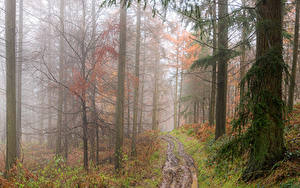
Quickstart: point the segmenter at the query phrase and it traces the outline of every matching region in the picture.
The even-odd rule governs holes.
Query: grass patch
[[[179,129],[173,130],[170,134],[180,140],[184,144],[185,150],[188,154],[192,156],[194,160],[197,167],[198,184],[200,188],[210,187],[214,188],[230,188],[234,187],[243,188],[270,187],[289,188],[300,187],[299,180],[299,176],[289,178],[287,177],[278,182],[268,180],[268,177],[246,184],[246,183],[239,181],[242,173],[243,168],[242,168],[245,164],[245,160],[241,158],[242,159],[236,159],[231,162],[225,162],[225,160],[223,165],[217,165],[214,159],[215,154],[218,149],[222,144],[226,138],[226,137],[218,141],[214,141],[214,136],[209,127],[207,130],[209,132],[204,134],[206,138],[199,138],[199,134],[191,133],[191,128],[196,129],[194,125],[189,126],[191,127],[186,126]],[[275,175],[270,175],[269,178],[274,176]],[[192,138],[191,135],[196,135]],[[200,132],[196,130],[195,133]],[[198,129],[204,129],[202,127]],[[205,130],[200,131],[205,132]]]

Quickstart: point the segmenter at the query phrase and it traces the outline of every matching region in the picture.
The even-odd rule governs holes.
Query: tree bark
[[[82,116],[82,122],[83,136],[83,140],[84,164],[84,168],[87,172],[89,168],[88,163],[88,128],[87,109],[86,92],[86,88],[82,88],[81,98]],[[86,79],[86,58],[87,60],[86,53],[85,41],[86,29],[86,6],[85,1],[82,1],[82,29],[81,49],[81,53],[82,57],[81,62],[81,74],[82,78]],[[87,80],[84,81],[87,82]]]
[[[215,122],[215,116],[216,98],[216,74],[217,62],[214,62],[213,66],[212,67],[212,71],[211,90],[210,100],[209,117],[209,125],[212,126]],[[217,51],[217,28],[216,17],[216,0],[213,0],[213,6],[212,11],[213,23],[212,21],[213,27],[213,56],[215,56]]]
[[[215,139],[217,139],[221,136],[225,134],[226,118],[226,104],[227,94],[226,96],[227,90],[227,72],[228,48],[228,23],[227,19],[228,9],[228,0],[219,0],[218,5],[218,9],[219,9],[218,13],[219,17],[218,26],[218,48],[219,54],[218,63],[217,86],[216,115],[216,120]]]
[[[63,77],[64,77],[63,73],[64,69],[64,38],[63,40],[64,30],[65,4],[64,0],[60,0],[60,28],[61,32],[60,37],[59,46],[59,84],[60,84],[58,88],[58,105],[57,114],[58,112],[57,119],[57,129],[56,148],[56,155],[61,155],[62,153],[62,121],[63,101],[63,87],[61,84],[63,81]]]
[[[289,112],[293,110],[294,97],[295,83],[297,66],[298,54],[299,36],[299,14],[300,0],[295,0],[296,2],[296,11],[295,22],[294,35],[293,54],[293,58],[291,75],[289,88],[288,107]]]
[[[205,121],[205,98],[203,98],[202,103],[202,123],[206,122]]]
[[[183,69],[181,66],[180,79],[180,87],[179,91],[180,91],[179,95],[178,108],[178,114],[177,127],[180,127],[181,113],[181,100],[182,96],[183,84]]]
[[[177,115],[178,117],[178,85],[179,69],[179,44],[177,44],[176,53],[176,65],[175,82],[175,87],[174,104],[174,129],[176,129],[178,124],[177,122],[178,118]],[[179,39],[179,34],[177,31],[177,42]]]
[[[136,157],[137,154],[136,149],[136,143],[137,129],[138,123],[137,125],[138,117],[138,111],[139,91],[139,84],[140,78],[139,80],[140,68],[140,50],[141,30],[141,12],[140,3],[138,3],[137,8],[137,22],[136,35],[137,33],[136,40],[136,50],[135,69],[135,76],[136,78],[134,86],[134,104],[133,121],[132,140],[132,149],[131,153],[133,157]]]
[[[68,154],[69,146],[68,135],[69,137],[68,128],[68,115],[64,114],[63,131],[64,139],[64,157],[67,162],[68,158]],[[67,113],[68,109],[67,94],[66,90],[64,93],[64,101],[65,101],[63,106],[64,112],[65,113]]]
[[[18,50],[19,52],[18,57],[17,76],[17,107],[16,111],[17,115],[16,123],[17,137],[17,157],[20,158],[21,154],[21,148],[22,132],[22,128],[21,124],[22,118],[21,120],[22,108],[22,73],[23,53],[23,0],[20,0],[19,3],[19,27]]]
[[[247,35],[246,30],[246,21],[243,22],[242,33],[242,40],[241,51],[240,66],[240,80],[241,82],[244,77],[246,72],[246,40]],[[240,87],[240,101],[242,100],[245,92],[245,87],[246,86],[242,85]],[[243,16],[246,17],[246,11],[244,8],[243,12]],[[246,6],[245,3],[246,3],[245,0],[242,1],[242,6]]]
[[[6,173],[12,168],[16,161],[17,155],[17,147],[16,112],[16,55],[15,49],[16,35],[16,0],[5,0],[5,13],[6,11],[5,20],[5,30],[6,52],[6,132],[7,130],[6,139],[7,139],[6,144]]]
[[[130,88],[129,73],[129,67],[127,64],[127,78],[126,76],[127,82],[126,80],[127,88],[127,135],[130,139],[131,134],[130,136],[131,133],[130,130],[130,119],[131,115],[130,110],[130,91],[129,93]]]
[[[152,119],[152,130],[158,130],[158,120],[157,116],[158,110],[158,70],[159,56],[159,41],[155,41],[156,45],[155,59],[154,66],[154,85],[153,98],[153,102]]]
[[[90,143],[91,147],[90,158],[93,162],[94,164],[98,164],[99,160],[99,154],[98,150],[99,146],[98,141],[99,135],[98,120],[97,122],[98,116],[97,118],[98,115],[96,107],[96,101],[97,77],[92,85],[91,91],[92,113],[93,124],[91,129],[90,130]],[[95,43],[96,25],[96,12],[95,7],[96,9],[96,4],[95,0],[92,0],[92,35],[91,40],[94,44]],[[95,45],[93,45],[92,56],[92,63],[95,64],[97,63],[94,57],[95,49]],[[97,65],[93,66],[96,67],[96,66]]]
[[[145,83],[144,85],[145,79],[145,70],[146,54],[146,34],[144,37],[144,51],[143,58],[142,75],[143,75],[142,78],[141,84],[142,86],[141,91],[140,95],[141,93],[140,100],[141,100],[140,103],[140,119],[138,129],[138,133],[141,133],[143,129],[143,124],[142,126],[143,121],[143,117],[144,101],[144,87]]]
[[[53,133],[52,134],[53,129],[52,120],[52,91],[53,93],[52,89],[51,82],[48,82],[47,89],[48,110],[47,113],[48,113],[47,128],[50,133],[48,133],[47,138],[47,145],[48,149],[54,149],[55,147],[55,137]],[[52,34],[51,23],[51,8],[52,6],[50,2],[52,2],[49,0],[48,3],[49,24],[49,30],[51,36]],[[52,40],[48,40],[48,48],[50,54],[52,52],[52,44],[53,46]],[[51,55],[48,56],[48,61],[52,63],[52,59]]]
[[[197,116],[197,101],[194,101],[194,112],[193,110],[194,118],[194,122],[195,124],[198,123]]]
[[[118,172],[119,171],[122,165],[122,161],[123,151],[122,152],[123,145],[123,141],[124,119],[124,90],[126,59],[126,33],[127,28],[126,27],[126,23],[127,11],[123,1],[121,1],[120,10],[120,44],[119,53],[118,74],[118,82],[117,97],[117,101],[115,117],[116,134],[115,151],[115,168]]]
[[[257,4],[257,34],[256,45],[256,61],[252,67],[255,71],[250,78],[248,85],[251,96],[250,100],[253,104],[252,115],[251,141],[252,145],[250,152],[250,157],[246,169],[243,174],[242,178],[246,181],[262,176],[267,171],[272,168],[275,163],[283,158],[285,149],[284,147],[283,128],[284,128],[283,115],[282,86],[283,58],[282,57],[282,0],[265,0]]]

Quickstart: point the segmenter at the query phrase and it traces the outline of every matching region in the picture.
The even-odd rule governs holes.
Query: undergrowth
[[[67,162],[62,158],[58,157],[54,157],[45,164],[37,164],[34,166],[29,167],[19,162],[17,164],[12,170],[11,168],[9,179],[5,179],[0,176],[0,187],[27,187],[33,188],[46,187],[60,187],[64,188],[75,187],[149,187],[157,187],[161,180],[161,168],[165,159],[162,143],[157,132],[147,132],[139,136],[137,144],[137,152],[138,156],[135,160],[130,157],[130,143],[128,139],[124,144],[128,147],[124,147],[123,167],[119,174],[115,173],[113,164],[106,163],[96,167],[91,164],[88,173],[84,170],[81,164],[81,160],[77,163],[71,165],[69,161]],[[31,166],[33,162],[29,162]]]
[[[179,139],[184,144],[186,152],[191,155],[194,159],[198,169],[198,181],[199,187],[222,187],[226,188],[235,187],[269,187],[292,188],[300,187],[300,169],[299,162],[300,136],[299,132],[300,126],[300,115],[297,116],[294,111],[293,117],[295,116],[299,119],[292,118],[289,124],[285,129],[285,134],[286,146],[288,150],[286,154],[288,156],[283,160],[276,164],[277,166],[273,168],[271,173],[267,176],[251,182],[249,183],[244,183],[241,178],[246,163],[245,163],[247,156],[245,155],[238,158],[231,158],[231,160],[216,160],[217,154],[222,145],[228,141],[231,135],[227,135],[216,141],[214,139],[214,128],[209,126],[206,124],[196,124],[186,125],[178,129],[172,131],[171,134]],[[228,133],[231,133],[229,123],[226,128]],[[300,114],[300,104],[297,108]]]

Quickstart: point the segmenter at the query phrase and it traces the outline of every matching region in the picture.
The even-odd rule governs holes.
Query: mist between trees
[[[287,1],[283,4],[280,0],[248,1],[209,0],[195,1],[126,1],[116,2],[112,0],[103,1],[93,0],[0,0],[0,61],[1,65],[0,98],[1,109],[0,116],[1,151],[6,155],[2,157],[0,167],[6,177],[16,161],[24,163],[31,157],[30,152],[33,146],[39,146],[40,150],[48,153],[48,159],[55,156],[69,162],[75,151],[80,153],[79,160],[86,171],[98,165],[113,164],[117,174],[122,168],[125,152],[133,159],[139,155],[137,147],[142,139],[141,135],[152,131],[158,134],[178,129],[184,125],[206,123],[215,130],[215,140],[223,138],[226,133],[226,124],[232,119],[233,130],[240,133],[238,137],[233,138],[219,152],[220,156],[228,157],[230,151],[234,157],[238,148],[241,153],[249,151],[249,157],[242,178],[245,182],[262,176],[261,171],[269,169],[278,161],[283,160],[286,149],[284,145],[284,124],[287,119],[287,113],[292,111],[294,103],[299,99],[297,68],[298,49],[299,1]]]

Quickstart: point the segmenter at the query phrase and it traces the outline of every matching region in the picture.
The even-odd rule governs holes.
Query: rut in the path
[[[183,144],[175,138],[170,135],[166,135],[162,137],[168,144],[166,155],[166,160],[165,164],[163,168],[163,179],[162,183],[160,187],[163,188],[184,188],[197,187],[197,177],[196,175],[194,162],[192,157],[185,153]],[[175,144],[179,145],[178,146],[178,156],[175,155]]]

